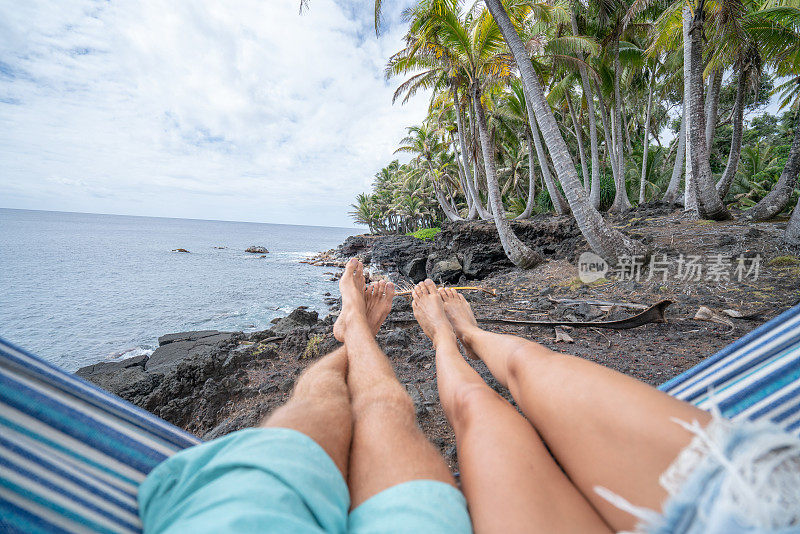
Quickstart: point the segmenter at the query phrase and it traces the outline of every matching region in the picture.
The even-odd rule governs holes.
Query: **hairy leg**
[[[296,430],[308,436],[323,448],[333,460],[346,480],[348,476],[349,453],[352,433],[352,420],[349,391],[345,381],[347,365],[347,354],[344,347],[340,347],[307,368],[297,381],[290,400],[262,422],[261,427],[278,427]]]
[[[363,265],[352,259],[348,264],[340,282],[342,297],[342,311],[335,327],[335,335],[347,346],[348,366],[347,382],[350,390],[353,419],[353,435],[350,456],[349,483],[352,507],[356,507],[372,496],[392,486],[412,480],[425,479],[454,483],[448,467],[440,455],[417,426],[413,404],[405,389],[397,380],[390,363],[377,344],[366,318],[367,306],[364,297]],[[387,285],[385,301],[389,307],[395,288]]]
[[[279,427],[296,429],[315,440],[331,457],[347,480],[348,474],[349,455],[352,432],[352,422],[349,390],[346,383],[347,366],[348,362],[346,348],[342,346],[309,367],[300,378],[289,401],[275,412],[261,424],[265,427]],[[369,328],[376,334],[388,315],[391,305],[391,295],[386,306],[387,283],[383,281],[364,287],[365,311]]]
[[[455,432],[461,473],[462,486],[468,501],[476,532],[574,532],[578,533],[599,532],[609,533],[609,529],[589,504],[563,473],[550,455],[533,427],[507,402],[489,387],[460,354],[452,328],[445,315],[442,300],[432,282],[428,281],[415,286],[413,307],[416,318],[436,348],[437,379],[442,407]]]
[[[522,410],[544,440],[553,455],[579,489],[615,530],[631,529],[637,519],[607,502],[593,490],[598,486],[606,487],[636,505],[659,510],[667,495],[658,482],[659,476],[691,440],[692,434],[673,422],[673,418],[707,424],[711,415],[630,377],[577,357],[554,352],[538,344],[518,337],[487,332],[479,328],[464,297],[453,290],[441,290],[445,311],[460,340],[485,362],[497,380],[509,389]]]

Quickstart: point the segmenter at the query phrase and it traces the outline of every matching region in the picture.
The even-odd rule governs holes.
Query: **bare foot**
[[[395,289],[393,283],[384,281],[369,284],[365,289],[366,313],[367,321],[374,335],[377,335],[381,326],[385,321],[391,309]]]
[[[457,336],[466,350],[468,357],[472,359],[480,359],[471,349],[465,341],[472,330],[479,328],[471,307],[463,295],[453,289],[447,288],[439,289],[439,293],[442,298],[445,313]]]
[[[413,297],[412,308],[416,319],[425,333],[435,345],[450,338],[455,342],[455,335],[452,327],[445,314],[443,303],[436,286],[432,280],[428,279],[415,286],[412,292]]]
[[[349,321],[358,318],[366,318],[366,300],[364,296],[366,285],[363,272],[363,264],[355,258],[351,258],[346,265],[345,270],[339,282],[339,286],[342,299],[342,309],[333,329],[334,336],[339,342],[344,342],[346,327]]]

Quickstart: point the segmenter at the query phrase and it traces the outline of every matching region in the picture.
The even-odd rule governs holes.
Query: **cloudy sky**
[[[312,0],[309,12],[298,16],[298,0],[196,0],[189,2],[162,0],[97,1],[93,0],[0,0],[0,207],[340,226],[353,226],[347,213],[356,193],[368,190],[373,174],[394,157],[392,153],[407,126],[423,119],[428,99],[421,95],[404,106],[390,104],[396,80],[386,82],[382,73],[387,58],[401,46],[400,10],[408,1],[386,2],[385,28],[380,38],[374,37],[371,0]]]

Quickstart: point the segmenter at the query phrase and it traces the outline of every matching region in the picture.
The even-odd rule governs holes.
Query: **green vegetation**
[[[800,264],[800,259],[794,256],[790,256],[779,256],[772,259],[768,262],[768,266],[779,267],[784,267],[796,265]]]
[[[441,231],[441,227],[435,227],[433,228],[428,228],[422,229],[406,234],[414,237],[420,239],[427,241],[433,240],[436,235]]]
[[[323,336],[319,334],[313,334],[309,339],[306,347],[302,355],[301,354],[301,359],[316,358],[320,356],[320,346],[323,340]]]

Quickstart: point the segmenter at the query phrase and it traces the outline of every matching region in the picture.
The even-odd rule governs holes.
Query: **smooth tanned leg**
[[[482,331],[476,324],[470,308],[463,296],[451,290],[443,290],[444,308],[460,340],[484,361],[498,381],[507,386],[523,412],[572,481],[615,530],[632,529],[637,519],[610,504],[593,490],[597,486],[603,486],[620,495],[635,505],[660,510],[667,495],[658,482],[659,476],[692,439],[692,434],[672,421],[673,418],[707,424],[710,420],[710,414],[677,400],[635,379],[580,358],[554,352],[538,344],[517,337]]]
[[[336,338],[346,343],[348,359],[348,385],[350,390],[354,426],[350,457],[349,484],[353,509],[378,492],[401,483],[419,479],[435,480],[454,484],[449,469],[440,455],[417,426],[413,404],[405,389],[397,380],[390,363],[375,341],[373,333],[365,319],[367,308],[364,298],[363,265],[352,259],[348,264],[340,282],[343,304],[341,313],[334,328]],[[387,287],[387,298],[389,307],[394,287]]]
[[[345,379],[347,366],[347,354],[344,347],[340,348],[325,356],[305,370],[298,380],[289,401],[270,415],[260,426],[265,427],[277,427],[294,429],[308,436],[324,449],[333,460],[346,480],[348,476],[348,461],[352,430],[352,419],[349,392]]]
[[[443,302],[432,282],[427,281],[414,288],[414,313],[426,334],[433,340],[436,350],[437,380],[441,402],[448,419],[455,430],[462,484],[476,532],[511,532],[574,533],[611,532],[606,524],[562,472],[548,452],[533,427],[508,403],[488,386],[459,353],[455,335],[444,313]]]

